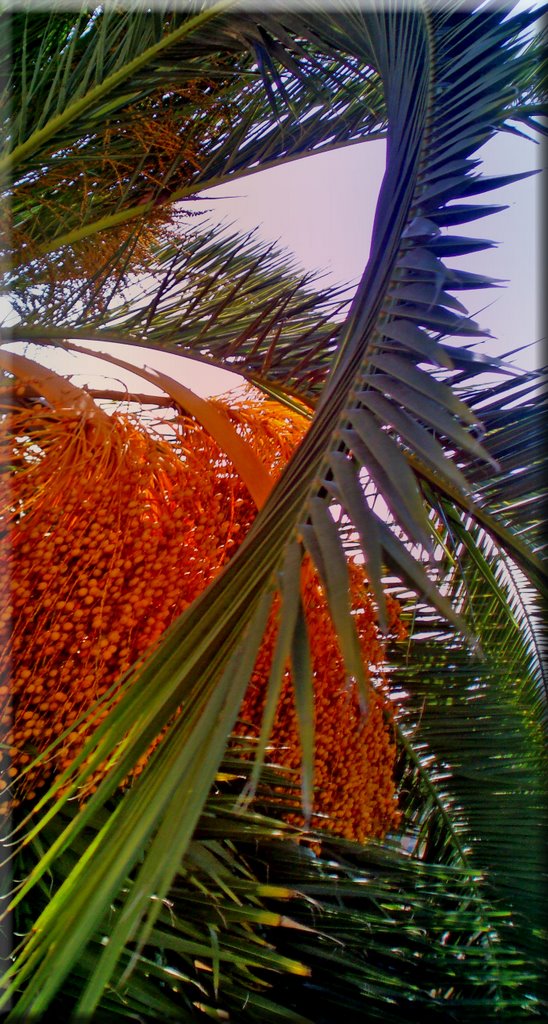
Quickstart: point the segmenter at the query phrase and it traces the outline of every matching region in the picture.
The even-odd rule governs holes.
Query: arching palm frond
[[[56,889],[23,942],[6,998],[22,988],[14,1013],[42,1013],[82,964],[87,975],[77,987],[76,1014],[92,1014],[131,955],[159,942],[168,897],[191,847],[246,689],[276,591],[281,594],[278,643],[269,694],[274,703],[288,655],[302,638],[299,591],[302,559],[310,555],[326,591],[350,682],[365,694],[363,670],[348,600],[347,527],[358,533],[382,621],[386,565],[423,597],[416,621],[430,636],[413,638],[413,660],[394,671],[409,695],[408,712],[417,738],[402,720],[400,785],[407,833],[419,837],[412,857],[393,851],[379,853],[387,881],[365,909],[352,874],[348,900],[360,902],[359,939],[371,926],[383,937],[371,971],[354,947],[347,958],[347,1008],[355,1014],[365,993],[375,1013],[409,1014],[415,997],[435,1015],[454,997],[457,1010],[482,1020],[486,1005],[516,1015],[527,1010],[522,969],[509,974],[518,927],[496,929],[498,899],[520,919],[538,895],[507,869],[518,845],[518,829],[501,834],[512,804],[504,771],[511,765],[527,792],[525,825],[533,849],[543,820],[536,804],[540,786],[538,688],[508,576],[495,567],[507,530],[515,537],[509,552],[536,590],[545,580],[536,539],[522,535],[489,478],[487,447],[478,441],[478,413],[428,368],[454,366],[445,338],[470,339],[483,333],[450,293],[477,286],[478,279],[446,267],[444,257],[472,252],[483,244],[446,231],[487,211],[471,198],[505,182],[476,176],[473,154],[516,111],[514,82],[529,79],[530,54],[523,55],[521,34],[531,20],[527,14],[505,21],[497,8],[472,11],[453,3],[426,8],[313,12],[253,17],[218,4],[188,18],[143,15],[143,43],[132,26],[125,51],[105,56],[107,20],[90,27],[88,67],[99,91],[93,94],[77,62],[72,101],[19,135],[11,160],[28,169],[42,155],[63,161],[66,148],[123,111],[124,116],[170,77],[181,57],[194,55],[201,72],[219,55],[253,71],[242,118],[212,152],[209,170],[169,193],[171,200],[277,155],[285,120],[299,133],[310,100],[297,65],[317,58],[335,90],[350,79],[358,126],[343,127],[346,142],[364,127],[388,122],[388,161],[378,205],[370,260],[342,327],[322,326],[299,307],[302,294],[286,278],[270,313],[265,289],[257,319],[224,339],[225,309],[205,287],[203,334],[184,338],[185,352],[220,361],[241,357],[240,370],[273,391],[304,396],[317,409],[309,430],[230,565],[172,627],[145,666],[125,682],[123,698],[103,721],[74,765],[38,805],[36,818],[19,826],[20,848],[35,846],[51,828],[54,839],[23,881],[13,901],[19,906],[54,872]],[[123,207],[130,195],[144,197],[132,178],[114,215],[107,200],[76,238],[69,223],[37,247],[36,258],[151,213],[154,201]],[[134,320],[135,339],[149,326],[154,345],[170,344],[176,325],[162,301],[161,286]],[[97,766],[112,758],[111,770],[83,809],[66,820],[67,803]],[[379,919],[392,911],[392,895],[404,876],[409,880],[393,917],[405,936],[403,956],[384,936]],[[298,847],[293,860],[309,899],[327,867]],[[111,804],[120,783],[165,729],[165,735],[134,786]],[[269,316],[282,316],[285,300],[298,338],[295,354],[283,331],[268,336]],[[427,988],[437,961],[424,947],[423,914],[429,920],[444,973],[439,987]],[[360,873],[375,853],[339,850],[335,874],[347,878],[346,856]],[[459,967],[466,932],[468,963],[486,970],[472,995]],[[288,972],[307,954],[318,966],[318,951],[290,938]],[[89,42],[76,32],[58,65],[65,81],[73,72],[71,49]],[[490,661],[473,660],[461,633],[480,637]],[[214,992],[225,956],[209,931]],[[369,117],[368,83],[382,83],[384,106]],[[348,946],[356,920],[344,910],[332,913]],[[366,474],[389,511],[382,516],[363,490]],[[294,658],[295,689],[310,696],[310,678]],[[417,906],[411,894],[419,876],[436,891]],[[328,143],[334,131],[325,109],[313,124]],[[263,735],[250,784],[258,784],[267,741]],[[264,118],[270,109],[272,147],[262,156]],[[509,726],[512,738],[508,758],[501,756],[500,737]],[[459,952],[444,956],[450,920]],[[425,966],[419,994],[414,987],[412,964]],[[312,927],[310,905],[299,902],[302,923]],[[428,562],[441,543],[445,555],[433,571]],[[256,1018],[266,1009],[255,995],[249,1001]],[[305,346],[308,329],[316,331],[312,353]],[[287,1009],[299,1013],[290,984]],[[531,959],[532,986],[538,972],[535,949]],[[342,535],[332,513],[342,508]],[[486,815],[476,798],[481,780]],[[403,967],[405,993],[394,979]],[[486,869],[492,874],[486,887],[478,879]],[[63,857],[77,857],[65,873]]]
[[[295,800],[299,795],[273,765],[264,770],[256,807],[244,815],[234,809],[234,796],[220,785],[209,796],[192,841],[144,949],[123,951],[110,985],[99,999],[98,1014],[125,1019],[141,1014],[192,1021],[229,1012],[243,1022],[288,1020],[296,1024],[333,1024],[343,1007],[349,1020],[358,1024],[366,1007],[372,1019],[445,1021],[452,1012],[457,1020],[480,1022],[496,1008],[504,1020],[528,1020],[528,1004],[537,1007],[532,991],[538,982],[514,940],[511,917],[507,909],[490,903],[487,883],[477,867],[434,862],[404,853],[398,838],[362,847],[324,834],[309,834],[306,842],[279,818],[279,788]],[[50,1006],[53,1011],[70,1014],[101,954],[102,935],[98,930]],[[49,898],[49,887],[34,893],[20,924],[28,927]],[[222,763],[224,777],[246,778],[250,763],[231,758]],[[77,852],[70,850],[56,861],[54,874],[60,884],[73,866]],[[29,872],[42,848],[31,846],[21,859],[20,869]],[[83,841],[91,844],[101,824],[101,815],[84,832]],[[65,811],[55,826],[45,831],[46,841],[53,842],[58,827],[68,821]],[[111,907],[111,928],[120,911],[117,903]]]
[[[10,120],[10,142],[0,165],[11,193],[13,263],[16,283],[48,271],[47,253],[56,253],[57,276],[98,264],[97,235],[103,252],[104,266],[142,255],[142,246],[170,222],[170,203],[195,195],[204,188],[283,161],[383,133],[386,121],[380,78],[354,61],[343,66],[317,47],[269,41],[267,29],[245,15],[230,14],[230,3],[220,3],[193,13],[166,11],[121,12],[107,7],[90,15],[86,8],[77,20],[57,12],[37,17],[33,12],[15,12],[11,19],[12,45],[16,55],[7,88],[15,114]]]
[[[481,647],[475,654],[431,612],[418,609],[412,658],[398,657],[393,679],[408,696],[405,713],[416,726],[415,740],[424,740],[430,751],[435,750],[442,784],[465,815],[460,843],[488,872],[492,889],[517,911],[516,924],[523,929],[522,941],[541,954],[542,912],[545,872],[542,863],[546,840],[545,757],[546,678],[543,658],[545,639],[541,616],[543,601],[505,549],[472,516],[432,489],[428,491],[448,560],[447,586],[481,639]],[[510,523],[533,498],[539,501],[538,474],[545,462],[542,432],[538,430],[539,404],[525,400],[505,409],[501,395],[496,408],[484,414],[500,456],[502,480],[514,464],[513,434],[519,422],[520,436],[531,457],[530,466],[522,470],[513,493],[508,493],[504,503],[505,520]],[[424,842],[424,857],[444,858],[437,839],[431,840],[427,830],[416,837],[419,847]],[[483,475],[484,493],[499,485]],[[509,401],[515,402],[515,394],[508,385]]]
[[[145,278],[121,269],[108,275],[109,294],[105,294],[102,279],[40,282],[13,297],[13,305],[22,322],[2,331],[4,339],[62,346],[67,337],[95,344],[100,352],[102,342],[114,342],[187,356],[246,376],[249,381],[266,387],[279,386],[310,404],[324,384],[349,298],[347,290],[322,286],[313,273],[301,273],[289,256],[277,247],[234,232],[220,237],[217,229],[195,228],[178,241],[170,237],[151,250]]]

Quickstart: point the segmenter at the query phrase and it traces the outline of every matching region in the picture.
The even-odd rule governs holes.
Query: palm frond
[[[544,860],[547,819],[545,784],[546,758],[543,730],[545,704],[539,696],[537,653],[529,648],[513,599],[511,578],[505,578],[504,565],[496,548],[491,548],[487,557],[483,538],[475,538],[472,531],[462,529],[462,523],[450,522],[449,528],[457,545],[458,566],[469,609],[482,633],[483,657],[474,657],[431,616],[417,619],[417,632],[411,661],[403,658],[394,673],[393,682],[408,696],[407,709],[412,749],[403,754],[400,768],[403,787],[409,791],[409,822],[422,858],[439,863],[448,857],[488,871],[488,888],[502,904],[511,907],[520,943],[537,958],[538,979],[543,978],[542,958],[544,938],[542,908],[546,883]],[[422,788],[426,797],[428,787],[443,806],[417,798],[417,787],[411,782],[416,773],[423,774]],[[418,763],[413,757],[425,743]]]
[[[208,798],[194,838],[181,863],[168,897],[161,906],[147,945],[126,950],[109,987],[101,998],[97,1013],[127,1019],[154,1011],[170,1019],[196,1021],[208,1014],[219,1020],[225,1012],[243,1021],[335,1022],[342,1006],[351,1021],[362,1020],[364,997],[373,1019],[412,1020],[419,1014],[429,1020],[447,1020],[448,1007],[455,1006],[456,1020],[481,1021],[496,1007],[503,1021],[527,1019],[527,991],[532,975],[525,963],[516,970],[509,913],[488,902],[488,888],[479,871],[454,864],[431,864],[403,852],[398,840],[363,847],[319,834],[303,835],[279,819],[280,788],[291,798],[292,786],[274,765],[263,770],[256,808],[235,812],[230,787],[220,781]],[[97,933],[51,1006],[59,1012],[70,1013],[101,954],[101,932]],[[250,770],[249,763],[230,756],[222,764],[221,777],[243,783]],[[70,871],[78,852],[78,846],[57,860],[52,871],[61,879]],[[32,843],[20,860],[19,870],[27,873],[42,849]],[[79,843],[91,844],[105,817],[100,815],[90,822]],[[48,828],[45,839],[54,841],[59,821]],[[48,900],[48,889],[32,898],[38,905]],[[111,929],[120,911],[117,903],[111,907]]]
[[[228,1],[192,13],[101,10],[90,14],[86,7],[75,21],[57,13],[35,20],[33,12],[16,12],[11,21],[15,59],[10,86],[16,115],[11,119],[10,145],[1,163],[12,174],[13,262],[23,264],[61,249],[65,261],[91,260],[87,239],[111,232],[102,242],[111,260],[116,253],[116,232],[122,232],[121,247],[164,215],[169,203],[193,196],[205,188],[279,162],[384,133],[385,115],[380,79],[354,59],[342,64],[312,45],[306,49],[294,39],[270,39],[267,28],[242,13],[233,14]],[[311,86],[310,73],[319,74],[321,85]]]
[[[400,768],[400,791],[417,855],[428,861],[477,865],[488,873],[487,887],[496,900],[512,908],[520,944],[536,963],[537,985],[544,976],[543,955],[545,936],[542,909],[546,884],[544,857],[547,824],[545,724],[546,720],[545,635],[538,593],[491,531],[473,519],[474,510],[457,509],[442,491],[431,490],[428,497],[439,522],[439,537],[448,558],[447,588],[481,640],[481,650],[473,653],[431,609],[417,606],[413,625],[412,658],[405,644],[394,658],[392,681],[403,702],[398,725],[403,729]],[[503,480],[515,465],[515,430],[520,423],[520,439],[530,455],[530,465],[519,474],[519,488],[504,501],[504,520],[516,527],[524,504],[537,493],[537,476],[545,461],[544,443],[538,428],[538,405],[527,387],[516,400],[515,386],[506,385],[508,408],[500,398],[489,402],[484,418],[497,445]],[[483,475],[485,490],[497,489],[498,478]]]
[[[129,275],[123,265],[108,275],[108,296],[103,291],[102,278],[65,280],[55,274],[52,283],[40,273],[20,291],[12,291],[12,305],[21,322],[1,331],[4,340],[48,342],[61,345],[67,337],[93,343],[114,342],[180,354],[242,374],[257,385],[278,386],[310,403],[323,386],[350,296],[342,289],[323,287],[315,274],[301,272],[281,249],[235,232],[222,235],[215,229],[194,229],[182,239],[169,238],[153,248],[145,276],[137,277],[134,268]]]
[[[165,900],[190,844],[221,760],[252,670],[276,587],[290,593],[298,562],[309,552],[326,586],[350,682],[359,685],[361,672],[352,617],[341,610],[348,588],[344,545],[331,512],[341,505],[362,538],[370,570],[384,561],[428,597],[436,624],[441,614],[458,627],[488,633],[489,617],[482,595],[498,600],[505,584],[488,564],[483,538],[456,515],[444,540],[453,557],[466,558],[473,600],[465,599],[457,579],[452,587],[442,563],[437,574],[449,593],[442,593],[410,546],[435,547],[434,523],[418,482],[408,484],[415,502],[405,502],[393,476],[413,482],[406,455],[422,437],[442,481],[466,497],[459,464],[489,457],[471,429],[471,415],[441,381],[434,385],[422,365],[448,366],[448,347],[439,345],[440,337],[473,338],[483,333],[449,294],[470,286],[471,280],[445,267],[444,257],[473,251],[479,243],[441,233],[447,222],[463,223],[479,209],[459,202],[502,183],[476,176],[472,153],[507,121],[514,96],[514,73],[527,71],[519,35],[531,19],[523,15],[505,22],[494,7],[471,11],[452,3],[430,10],[390,7],[380,12],[356,10],[277,18],[282,29],[374,69],[382,79],[388,122],[388,166],[379,199],[371,257],[337,342],[312,425],[230,565],[169,631],[157,651],[125,685],[123,697],[113,709],[109,692],[93,713],[110,710],[79,757],[36,808],[42,819],[20,824],[19,840],[24,849],[58,820],[71,796],[98,765],[108,760],[112,769],[88,802],[41,857],[17,893],[15,904],[27,897],[109,803],[121,781],[166,728],[165,734],[134,787],[124,795],[53,895],[24,942],[5,999],[24,984],[15,1012],[42,1013],[108,922],[113,902],[120,909],[78,999],[76,1013],[93,1013],[133,942],[144,949],[158,928]],[[420,856],[448,862],[438,869],[461,871],[480,819],[467,771],[475,781],[487,770],[486,796],[491,800],[484,847],[495,893],[503,892],[519,914],[524,906],[524,888],[504,870],[517,833],[513,831],[498,859],[496,847],[504,839],[494,825],[500,750],[459,751],[447,714],[436,716],[436,699],[428,694],[431,728],[424,727],[440,765],[433,773],[419,748],[402,734],[405,770],[413,774],[407,818],[426,844]],[[531,779],[531,823],[538,787],[536,718],[529,722],[532,687],[524,681],[517,710],[512,690],[500,694],[499,677],[485,671],[479,683],[490,723],[499,736],[507,719],[517,732],[512,750],[522,779]],[[401,959],[385,945],[373,970],[360,970],[356,989],[375,998],[374,977],[395,978]],[[481,703],[469,705],[470,675],[458,692],[438,698],[441,705],[453,698],[463,723],[457,734],[462,738]],[[499,665],[523,653],[506,611],[502,619],[500,647],[492,641]],[[394,528],[383,521],[361,488],[364,472],[372,476],[393,516]],[[394,412],[402,441],[380,437],[388,421],[375,398],[381,396]],[[290,607],[285,621],[284,648],[288,653],[301,617]],[[449,649],[444,681],[453,662],[467,659],[457,640]],[[452,755],[456,764],[447,784],[450,799],[439,789]],[[220,952],[210,937],[214,978],[219,976]],[[270,681],[275,694],[284,652]],[[265,94],[282,103],[280,83]],[[399,984],[389,996],[399,1009]],[[94,115],[87,93],[84,117]],[[407,975],[413,992],[413,966]],[[174,30],[184,36],[188,23]]]

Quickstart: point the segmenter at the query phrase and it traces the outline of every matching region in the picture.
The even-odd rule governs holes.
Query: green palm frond
[[[169,1019],[196,1021],[208,1014],[219,1020],[227,1012],[242,1021],[335,1022],[342,1006],[352,1022],[362,1019],[364,996],[372,1019],[413,1020],[420,1014],[430,1020],[447,1020],[448,994],[456,1001],[459,1020],[481,1021],[497,1006],[503,1020],[526,1020],[527,990],[532,980],[531,970],[513,945],[509,912],[489,902],[487,884],[479,871],[463,865],[433,864],[403,852],[398,838],[362,847],[318,834],[305,837],[279,819],[279,800],[271,792],[285,788],[290,799],[292,787],[273,765],[265,767],[255,809],[237,812],[225,782],[217,785],[206,803],[195,834],[145,947],[126,950],[98,1007],[98,1013],[128,1019],[140,1014],[161,1013]],[[70,1013],[100,955],[102,934],[97,933],[51,1006],[60,1013]],[[232,758],[223,762],[223,775],[244,781],[250,763]],[[78,846],[57,860],[52,871],[62,879],[72,868],[78,853]],[[30,845],[18,867],[26,873],[42,849]],[[98,816],[79,840],[90,845],[104,817]],[[108,930],[115,924],[120,908],[112,904]],[[38,904],[48,901],[49,887],[32,899]],[[49,843],[55,838],[55,827],[44,834]]]
[[[343,289],[322,286],[313,273],[302,273],[282,249],[232,231],[220,237],[217,228],[195,228],[181,240],[170,237],[152,250],[146,276],[138,278],[134,270],[128,275],[122,265],[108,275],[109,295],[105,294],[102,276],[97,280],[49,281],[38,278],[21,292],[13,292],[12,305],[21,322],[1,331],[4,339],[63,345],[67,337],[97,344],[115,342],[183,355],[243,374],[254,384],[280,387],[310,403],[323,386],[336,345],[344,312],[350,299]]]
[[[530,646],[522,625],[520,596],[513,593],[513,581],[500,551],[468,527],[452,509],[442,506],[459,576],[458,587],[482,638],[482,652],[474,657],[456,637],[452,637],[432,615],[419,617],[415,627],[425,635],[413,642],[413,660],[400,666],[393,680],[412,697],[413,714],[421,718],[415,739],[435,737],[443,775],[445,766],[449,787],[455,792],[468,820],[464,831],[479,838],[478,861],[491,869],[493,884],[498,885],[496,865],[505,864],[507,873],[502,887],[515,888],[518,904],[521,884],[530,896],[521,895],[521,913],[531,922],[542,901],[534,886],[544,887],[542,862],[546,821],[543,811],[543,721],[546,706],[538,686],[538,652]],[[508,846],[515,842],[516,849],[510,852]]]
[[[106,7],[91,14],[86,7],[77,21],[57,12],[37,20],[32,12],[16,12],[11,19],[14,59],[9,89],[13,106],[8,147],[0,167],[11,174],[14,264],[24,264],[59,250],[67,264],[81,253],[84,240],[129,227],[119,252],[175,201],[191,197],[203,188],[313,152],[384,134],[386,120],[380,79],[354,60],[342,64],[314,46],[270,39],[267,28],[245,15],[231,13],[232,4],[227,0],[186,13],[160,9],[139,13]]]
[[[418,855],[426,861],[473,864],[488,872],[488,889],[496,900],[512,909],[521,947],[528,950],[536,964],[538,982],[544,977],[545,936],[543,906],[547,880],[544,859],[547,826],[545,725],[546,719],[545,632],[539,595],[492,533],[438,492],[430,492],[431,506],[437,516],[448,565],[447,587],[481,639],[481,650],[473,653],[431,609],[417,607],[411,655],[405,647],[394,659],[392,682],[404,695],[399,724],[403,731],[400,774],[407,820]],[[503,481],[515,468],[515,430],[519,423],[521,441],[531,460],[519,475],[519,486],[504,501],[505,522],[518,524],[524,505],[539,497],[538,478],[545,466],[545,448],[539,426],[539,405],[524,387],[525,397],[516,401],[515,386],[506,385],[510,407],[490,401],[483,417],[497,446]],[[499,477],[486,478],[483,472],[484,493],[497,491]]]
[[[5,999],[21,990],[14,1014],[42,1014],[80,963],[87,974],[75,997],[75,1014],[93,1013],[135,949],[158,945],[170,893],[195,836],[240,707],[276,590],[282,594],[278,648],[269,682],[273,702],[288,656],[302,639],[297,584],[304,554],[309,553],[324,583],[350,682],[366,691],[348,599],[346,540],[350,529],[359,535],[382,620],[384,563],[424,598],[416,609],[417,625],[428,637],[413,636],[413,659],[393,672],[409,696],[408,719],[400,722],[401,788],[407,831],[419,837],[414,856],[379,852],[385,872],[373,904],[334,922],[347,946],[346,1009],[357,1015],[365,995],[376,1014],[402,1020],[413,997],[439,1015],[450,997],[474,1019],[478,986],[495,1006],[525,1013],[524,975],[536,986],[537,962],[514,954],[510,921],[498,963],[498,913],[527,914],[539,892],[507,864],[519,851],[520,829],[507,826],[513,802],[505,769],[526,788],[524,828],[532,841],[526,869],[534,868],[539,830],[540,749],[537,675],[507,574],[496,566],[505,534],[475,523],[472,500],[517,537],[512,549],[533,587],[543,580],[537,539],[519,534],[515,515],[491,479],[488,449],[477,437],[482,403],[468,403],[424,366],[452,369],[451,348],[443,338],[475,339],[483,332],[450,293],[478,286],[477,278],[448,268],[443,260],[490,245],[445,232],[489,210],[468,200],[505,182],[478,176],[472,154],[515,114],[515,81],[528,78],[531,57],[520,43],[529,15],[505,21],[493,6],[475,12],[450,2],[433,8],[331,11],[255,18],[217,4],[192,17],[140,15],[121,52],[105,57],[106,21],[98,17],[87,33],[71,37],[56,68],[73,86],[69,100],[54,100],[54,78],[45,79],[44,126],[20,127],[14,151],[23,177],[42,153],[62,161],[70,140],[107,124],[168,80],[183,57],[194,54],[202,71],[218,53],[252,74],[240,121],[212,153],[209,174],[195,177],[185,192],[297,152],[276,149],[289,123],[298,135],[309,99],[295,65],[314,58],[345,86],[350,73],[358,127],[343,125],[344,139],[388,120],[388,161],[377,210],[371,256],[343,326],[317,321],[289,280],[260,304],[260,320],[231,335],[222,351],[223,301],[207,286],[203,332],[183,340],[198,358],[242,359],[238,369],[274,392],[303,394],[317,406],[311,427],[230,565],[172,627],[145,666],[125,681],[120,703],[108,692],[92,713],[110,709],[70,771],[61,777],[12,839],[23,851],[55,834],[16,892],[14,906],[27,905],[53,872],[53,893],[23,942]],[[152,212],[154,199],[105,215],[110,199],[84,227],[80,240]],[[161,346],[174,325],[160,302],[160,286],[133,323],[141,338],[143,314]],[[111,771],[80,812],[66,819],[66,808],[79,786],[106,759]],[[312,900],[322,864],[294,846],[299,891]],[[119,784],[165,728],[165,735],[137,781],[110,809]],[[309,955],[317,966],[333,945],[312,949],[298,934],[282,944],[290,961]],[[295,354],[284,333],[266,335],[287,299],[298,341]],[[37,257],[78,241],[68,221],[56,235],[38,243]],[[294,683],[305,707],[309,687],[305,657],[293,657]],[[208,932],[214,995],[223,962],[217,939]],[[489,657],[489,667],[467,648],[461,632],[479,637]],[[389,522],[363,489],[366,474],[389,509]],[[370,113],[367,88],[381,82],[384,106]],[[340,849],[361,872],[374,852]],[[358,951],[366,931],[379,938],[370,960]],[[402,871],[408,870],[404,904],[391,902]],[[424,904],[416,905],[411,892],[419,877],[427,877]],[[332,138],[333,127],[321,115],[315,145]],[[250,995],[251,1019],[265,1019],[260,997]],[[73,72],[71,53],[78,44],[91,49]],[[443,901],[449,885],[456,895],[457,918]],[[393,928],[404,930],[404,953],[392,945]],[[314,908],[304,900],[302,922],[314,927]],[[262,148],[265,111],[272,112],[266,152]],[[507,760],[499,745],[507,727],[512,737]],[[432,481],[413,464],[414,456],[427,461]],[[303,1008],[288,981],[289,1009]],[[503,463],[513,443],[508,435],[497,455]],[[435,945],[423,931],[424,918],[434,923]],[[41,37],[58,46],[57,23]],[[321,373],[311,377],[304,358],[310,354]],[[308,354],[305,340],[309,322],[316,346]],[[267,756],[265,728],[256,764]],[[453,950],[446,915],[458,932]],[[85,843],[86,830],[100,820],[99,830]],[[131,196],[135,181],[124,185],[123,201]],[[360,899],[351,876],[349,900]],[[292,366],[279,375],[281,355]],[[428,565],[441,544],[445,556]],[[37,33],[30,45],[47,49]],[[440,982],[436,961],[447,970]],[[425,974],[416,982],[417,961]]]

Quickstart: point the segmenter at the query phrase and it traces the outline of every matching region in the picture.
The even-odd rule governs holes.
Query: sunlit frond
[[[537,622],[546,579],[538,499],[544,472],[536,375],[490,388],[479,376],[483,370],[510,371],[500,360],[484,361],[468,346],[488,332],[469,317],[462,294],[491,281],[447,266],[447,259],[490,248],[492,242],[465,237],[465,224],[494,210],[476,198],[515,179],[482,177],[475,153],[494,133],[519,124],[538,127],[545,96],[536,68],[540,43],[529,38],[536,14],[505,15],[494,3],[473,10],[466,4],[252,13],[223,1],[186,12],[98,10],[93,14],[15,12],[11,132],[0,168],[13,213],[6,277],[21,322],[1,340],[143,344],[235,369],[273,399],[307,415],[295,450],[230,558],[162,622],[146,659],[117,666],[87,712],[83,740],[24,818],[17,807],[9,842],[17,872],[11,902],[25,935],[7,977],[4,1004],[14,998],[13,1016],[39,1015],[57,1004],[77,1016],[118,1008],[127,1017],[153,1005],[164,1015],[193,1020],[230,1013],[243,1020],[334,1021],[343,1010],[350,1019],[431,1020],[520,1020],[539,1012],[545,756],[541,731],[545,712],[544,635]],[[200,230],[172,205],[209,186],[294,157],[381,134],[387,137],[387,166],[378,202],[369,261],[352,300],[303,276],[277,250]],[[272,766],[272,730],[291,670],[301,754],[300,797],[305,818],[315,814],[313,704],[321,698],[317,629],[306,629],[305,573],[320,586],[337,643],[337,667],[357,716],[387,692],[364,659],[363,616],[374,608],[385,630],[395,595],[407,607],[408,635],[389,652],[399,816],[384,819],[396,834],[364,847],[316,835],[296,840],[293,760]],[[3,361],[25,384],[10,390],[16,409],[34,407],[47,441],[54,395]],[[243,736],[238,718],[275,616],[277,623],[259,688],[263,719]],[[95,429],[111,439],[104,412],[91,423],[71,399],[63,414],[84,446]],[[28,435],[15,435],[16,458],[29,457]],[[170,488],[164,477],[149,483],[168,501]],[[255,761],[226,748],[247,741]],[[93,473],[116,449],[103,444]],[[127,571],[134,580],[142,562],[133,554]],[[181,413],[182,391],[165,387]],[[356,604],[353,583],[358,575],[365,591]],[[30,539],[48,547],[49,529]],[[146,441],[146,473],[156,466]],[[26,524],[9,504],[10,523]],[[233,425],[245,439],[245,415]],[[40,603],[44,629],[55,629]],[[16,786],[30,769],[13,771]],[[167,568],[156,589],[164,596]]]

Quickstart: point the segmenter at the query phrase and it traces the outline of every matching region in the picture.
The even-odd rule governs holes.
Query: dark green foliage
[[[0,167],[15,226],[4,282],[21,320],[12,333],[20,340],[62,344],[65,337],[148,346],[234,369],[288,405],[298,396],[315,412],[312,425],[230,565],[173,626],[146,665],[125,682],[122,699],[92,736],[79,760],[10,839],[20,886],[12,899],[23,939],[7,981],[16,1000],[11,1019],[50,1013],[146,1020],[149,1009],[168,1019],[195,1020],[225,1008],[238,1022],[286,1020],[314,1024],[371,1019],[475,1022],[540,1018],[545,802],[543,634],[537,622],[546,588],[539,498],[544,483],[535,377],[525,379],[518,404],[505,382],[497,392],[480,374],[504,370],[499,359],[482,360],[470,345],[484,333],[461,302],[466,289],[489,286],[489,279],[446,267],[445,258],[492,245],[467,239],[465,223],[493,210],[476,199],[505,181],[481,177],[474,154],[495,132],[538,124],[545,97],[537,69],[542,34],[528,41],[529,14],[507,20],[497,4],[477,10],[449,0],[429,8],[340,9],[255,13],[218,3],[198,12],[98,10],[93,16],[19,11],[11,17],[14,54],[9,92],[13,133]],[[354,630],[346,605],[346,551],[356,551],[359,537],[382,622],[385,585],[407,599],[411,638],[390,656],[391,684],[402,709],[398,722],[402,835],[362,849],[329,839],[319,855],[290,835],[264,776],[257,810],[234,810],[235,794],[214,789],[277,586],[289,596],[304,552],[309,551],[325,584],[349,675],[359,681]],[[264,166],[383,133],[389,156],[377,208],[370,261],[349,307],[332,290],[318,290],[276,251],[198,230],[169,205]],[[300,718],[309,698],[299,602],[288,599],[281,654],[269,681],[274,698],[289,651],[299,665]],[[163,163],[144,135],[128,160],[128,137],[140,118],[162,120],[166,96],[177,91],[171,112],[176,149]],[[110,773],[80,812],[68,810],[82,780],[118,750]],[[117,786],[167,725],[166,735],[134,786],[116,797]],[[147,293],[136,303],[129,285],[148,272]],[[311,731],[303,722],[303,743],[310,762]]]

